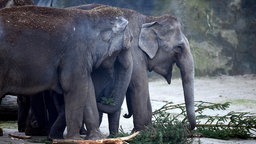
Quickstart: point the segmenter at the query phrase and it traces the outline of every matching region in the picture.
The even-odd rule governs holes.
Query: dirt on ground
[[[201,101],[221,103],[227,102],[231,102],[230,107],[227,111],[248,112],[256,113],[256,75],[242,75],[238,76],[228,76],[208,77],[196,78],[194,88],[195,86],[195,101]],[[164,79],[151,79],[149,85],[153,111],[161,107],[167,102],[171,101],[175,104],[184,103],[183,91],[182,86],[181,79],[177,78],[178,79],[173,79],[171,85],[168,85]],[[206,138],[195,138],[193,143],[208,144],[252,144],[256,143],[256,140],[241,140],[237,139],[233,140],[222,140]],[[0,144],[11,143],[15,144],[18,143],[24,143],[28,141],[20,140],[8,137],[8,134],[11,133],[17,132],[17,129],[10,129],[4,128],[4,136],[0,137]],[[126,119],[121,116],[120,125],[120,129],[125,132],[130,132],[133,127],[132,119]],[[103,133],[108,134],[108,129],[107,118],[104,114],[103,122],[100,128]],[[122,107],[122,114],[126,114],[127,110],[125,102]],[[32,139],[39,139],[43,137],[35,137]],[[213,112],[214,115],[219,112]]]

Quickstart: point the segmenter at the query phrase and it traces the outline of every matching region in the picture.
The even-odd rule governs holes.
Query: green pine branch
[[[153,127],[148,127],[145,131],[141,132],[139,136],[135,137],[130,143],[134,144],[141,143],[163,143],[161,144],[170,143],[190,143],[193,137],[198,136],[223,139],[240,138],[245,139],[252,138],[256,138],[256,116],[254,113],[244,112],[227,112],[227,111],[231,103],[227,102],[222,104],[220,103],[215,103],[200,101],[195,101],[196,122],[197,120],[196,130],[190,131],[188,127],[188,123],[186,115],[186,108],[184,103],[180,104],[174,104],[171,102],[167,103],[159,109],[153,112]],[[214,111],[219,114],[213,115],[208,114],[208,110]]]

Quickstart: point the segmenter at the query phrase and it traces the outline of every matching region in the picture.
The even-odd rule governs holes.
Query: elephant
[[[30,135],[43,136],[48,135],[51,127],[58,116],[56,106],[55,108],[53,97],[52,95],[59,95],[51,91],[44,91],[28,97],[23,95],[21,95],[17,96],[18,112],[18,131],[21,132],[25,132],[26,135]],[[34,2],[31,0],[6,0],[1,3],[0,2],[0,6],[4,8],[29,5],[34,5]],[[85,129],[81,129],[79,134],[84,133]]]
[[[30,104],[30,98],[28,97],[21,96],[17,96],[17,103],[19,108],[18,109],[18,131],[21,132],[25,132],[25,130],[27,126],[27,118],[29,114]],[[2,8],[6,8],[18,6],[31,5],[33,5],[33,1],[31,0],[4,0],[0,2],[0,9]],[[2,99],[3,98],[0,98],[0,102]]]
[[[106,60],[96,69],[92,72],[92,78],[93,84],[95,88],[96,97],[97,101],[97,105],[101,105],[105,107],[110,112],[116,108],[118,108],[122,105],[124,98],[125,93],[127,89],[130,81],[130,79],[128,80],[121,79],[119,75],[130,75],[131,77],[132,69],[131,70],[132,66],[133,65],[131,56],[121,52],[119,55],[116,60],[115,59],[111,59]],[[59,96],[57,100],[55,96],[54,98],[54,102],[57,107],[57,109],[59,113],[59,115],[56,121],[52,127],[49,134],[49,139],[62,139],[63,137],[63,133],[66,126],[66,122],[64,118],[65,116],[63,101],[61,96]],[[107,104],[102,103],[99,99],[102,95],[106,96],[110,96],[113,98],[115,102],[111,106]],[[114,65],[112,69],[107,68],[109,67],[108,65],[112,63],[113,60],[115,60]],[[79,133],[83,133],[83,127],[82,126]],[[119,82],[121,82],[121,84],[117,85],[115,85]],[[124,88],[125,87],[126,89],[122,89],[122,87]]]
[[[51,127],[51,126],[55,120],[57,115],[56,109],[54,106],[52,97],[49,95],[50,91],[46,91],[46,92],[39,93],[29,97],[22,95],[17,96],[18,112],[18,131],[21,132],[25,132],[26,135],[47,135],[49,128],[46,127]],[[1,2],[0,4],[1,8],[6,8],[19,6],[32,5],[34,4],[32,0],[6,0]],[[50,108],[50,113],[46,110]],[[45,103],[46,100],[49,103]],[[29,102],[32,101],[32,103]],[[42,105],[40,106],[37,105]]]
[[[60,114],[65,112],[60,109],[62,103],[57,101],[63,101],[58,94],[51,91],[43,91],[45,92],[38,93],[34,96],[30,96],[30,98],[22,96],[18,96],[18,104],[19,108],[18,117],[18,128],[19,132],[25,132],[26,135],[49,135],[49,139],[58,138],[63,138],[63,133],[64,129],[63,126],[63,122],[59,125],[62,125],[62,128],[54,128],[50,130],[53,124],[56,119],[56,110],[55,105],[57,108]],[[115,108],[110,106],[105,106],[100,102],[102,93],[104,93],[105,96],[108,95],[106,91],[106,85],[111,84],[109,83],[113,78],[108,74],[109,69],[104,68],[104,63],[102,67],[92,72],[92,79],[94,84],[97,88],[95,91],[97,95],[98,100],[98,104],[104,107],[108,111],[109,115],[109,119],[111,119],[111,115],[110,113]],[[126,71],[128,63],[126,62],[127,58],[123,58],[127,54],[123,54],[118,57],[121,57],[121,60],[116,60],[118,61],[115,67],[119,68],[118,72]],[[110,95],[115,98],[118,98],[118,102],[116,103],[115,107],[119,107],[122,105],[125,93],[118,93],[124,96],[113,96],[113,93]],[[111,86],[108,86],[108,93],[112,92],[112,91],[114,83],[113,80]],[[86,133],[85,129],[81,126],[80,134],[84,134]],[[108,77],[108,84],[102,84],[105,78],[103,77]],[[53,102],[52,97],[59,97],[59,99],[55,100],[55,104]],[[119,127],[113,128],[110,127],[110,133],[114,128],[117,132],[118,128]],[[127,84],[122,83],[123,87],[129,87],[125,85]],[[103,88],[99,88],[99,84],[105,87]],[[15,3],[13,6],[17,6],[19,4]],[[61,129],[58,133],[57,129]],[[128,71],[129,74],[132,71]],[[126,91],[125,89],[121,91]],[[115,134],[114,132],[110,134]],[[111,126],[114,125],[110,124]],[[114,75],[117,76],[117,74]],[[101,77],[101,79],[98,78]]]
[[[144,129],[149,126],[152,126],[152,111],[149,93],[147,71],[153,71],[164,77],[169,85],[171,82],[173,65],[176,64],[180,71],[182,82],[188,120],[190,124],[190,128],[194,129],[196,123],[194,105],[194,64],[193,57],[191,53],[189,43],[181,29],[181,25],[177,18],[169,15],[159,16],[156,17],[152,16],[146,16],[133,10],[122,8],[117,8],[124,13],[125,18],[129,20],[128,28],[133,38],[131,45],[132,56],[133,60],[133,70],[131,80],[126,95],[127,105],[129,113],[123,116],[127,119],[133,115],[134,131],[139,131]],[[89,4],[87,5],[83,5],[71,7],[73,9],[92,10],[90,9],[100,10],[110,6],[98,4]],[[119,127],[120,107],[118,112],[118,109],[112,116],[109,125],[115,129],[113,133],[116,133]],[[109,113],[98,107],[100,113]]]
[[[125,56],[128,54],[122,53],[118,57],[115,63],[114,68],[110,70],[107,65],[111,64],[114,59],[107,60],[103,62],[99,68],[95,69],[92,73],[92,79],[93,83],[96,88],[95,90],[97,101],[98,108],[103,109],[107,111],[110,123],[116,123],[114,124],[110,124],[110,134],[113,135],[117,133],[119,124],[115,125],[120,122],[115,120],[118,115],[118,119],[120,115],[120,108],[123,102],[126,91],[129,83],[125,82],[129,79],[120,81],[120,79],[118,76],[120,72],[127,77],[132,73],[131,69],[132,65],[131,61],[131,56]],[[46,116],[42,114],[36,114],[40,111],[45,111],[45,108],[49,107],[49,104],[45,106],[38,107],[38,105],[42,105],[42,99],[41,101],[34,98],[31,103],[32,103],[31,109],[36,112],[34,117],[38,122],[38,127],[34,130],[28,125],[28,131],[25,131],[25,134],[30,135],[48,135],[50,139],[58,138],[59,139],[63,138],[63,132],[66,126],[65,122],[61,117],[64,117],[64,113],[63,109],[64,107],[61,101],[64,101],[59,97],[58,101],[55,99],[55,105],[58,107],[57,110],[60,114],[60,117],[58,118],[58,122],[51,129],[52,125],[51,124],[52,118],[45,118]],[[102,96],[112,98],[115,103],[111,105],[104,104],[104,100],[102,103]],[[50,119],[50,125],[45,125],[45,119]],[[83,126],[80,130],[80,134],[86,134]],[[121,84],[115,84],[114,79],[121,82]],[[100,122],[102,119],[102,113],[100,113]],[[20,108],[28,106],[25,105],[20,105]],[[50,92],[53,95],[59,95],[53,92]],[[51,114],[53,118],[55,114]],[[51,113],[51,111],[48,110],[48,113]],[[114,73],[108,71],[112,71],[113,69]],[[129,39],[132,39],[131,35]],[[114,89],[120,89],[117,91]],[[43,96],[45,92],[41,94]],[[37,98],[40,96],[36,96]],[[55,111],[55,109],[52,110]],[[34,104],[34,109],[33,107]]]
[[[94,89],[91,76],[92,71],[102,64],[112,67],[114,61],[121,52],[124,55],[129,55],[129,51],[127,45],[128,41],[124,34],[128,21],[122,17],[122,12],[118,10],[105,9],[101,11],[92,11],[88,12],[80,10],[71,10],[30,6],[22,6],[24,7],[7,8],[0,10],[0,37],[1,41],[0,52],[0,98],[6,94],[19,95],[32,95],[47,90],[51,90],[59,94],[63,94],[65,105],[65,117],[67,124],[67,138],[80,139],[78,132],[82,124],[82,120],[84,120],[88,131],[87,139],[95,139],[103,137],[98,127],[99,119],[96,103]],[[119,81],[115,82],[115,87],[122,87],[120,84],[121,80],[128,81],[131,75],[122,73],[116,77]],[[117,88],[117,94],[121,90],[126,88]],[[110,62],[105,64],[104,60]]]

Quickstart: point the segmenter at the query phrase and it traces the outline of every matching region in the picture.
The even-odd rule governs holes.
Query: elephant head
[[[99,31],[100,39],[104,42],[94,42],[96,48],[95,51],[97,57],[96,58],[97,60],[95,68],[97,68],[101,65],[105,68],[111,68],[116,59],[116,58],[120,51],[125,50],[128,48],[123,45],[126,45],[127,37],[125,34],[125,30],[128,23],[128,21],[124,18],[120,16],[121,17],[116,17],[116,19],[108,22],[109,23],[101,23],[102,27],[106,27],[106,25],[111,25],[112,29],[107,29]]]
[[[129,22],[123,18],[118,18],[115,25],[112,29],[112,33],[107,31],[102,35],[104,41],[105,40],[111,42],[108,53],[108,57],[104,59],[98,69],[94,71],[93,76],[93,81],[95,85],[96,95],[98,97],[109,97],[114,99],[114,104],[112,105],[104,104],[100,102],[97,103],[98,109],[101,112],[110,113],[114,113],[120,109],[124,99],[126,91],[130,81],[132,70],[133,63],[130,49],[131,45],[132,38],[128,28],[125,28]],[[102,82],[103,79],[108,79],[106,83]],[[103,77],[102,73],[108,74]],[[106,47],[101,47],[104,48]]]
[[[192,55],[190,51],[189,43],[187,39],[184,35],[181,30],[181,25],[175,17],[165,15],[161,17],[149,17],[151,22],[143,24],[141,30],[139,38],[139,47],[147,54],[148,58],[148,68],[150,71],[153,70],[157,73],[163,76],[169,84],[171,83],[172,71],[173,65],[176,64],[180,70],[182,81],[185,101],[188,119],[190,123],[192,129],[194,129],[195,125],[194,95],[194,64]]]

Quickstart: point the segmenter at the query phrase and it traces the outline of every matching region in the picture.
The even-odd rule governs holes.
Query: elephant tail
[[[132,114],[133,113],[128,113],[127,115],[127,113],[123,115],[123,117],[129,119],[127,118],[131,118]]]
[[[128,115],[127,113],[123,115],[124,118],[128,118],[127,119],[132,117],[133,113],[132,105],[132,101],[131,98],[132,100],[131,95],[129,89],[128,90],[126,94],[126,105],[127,103]]]

